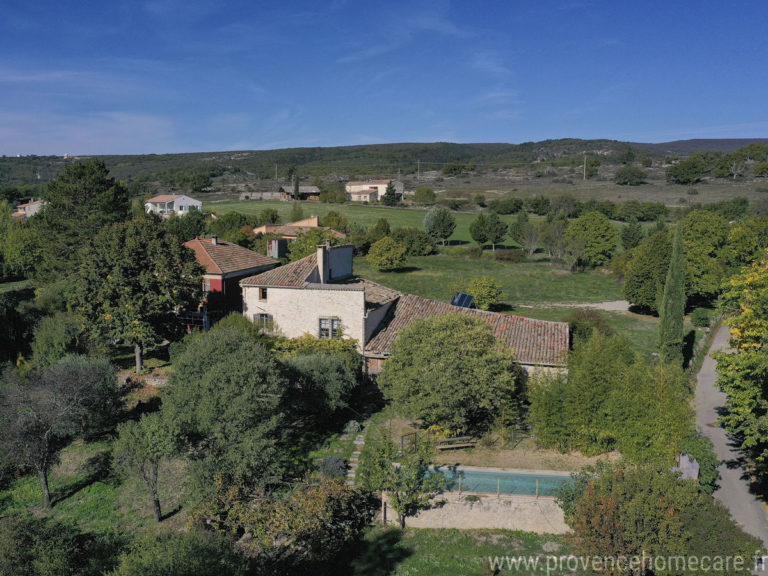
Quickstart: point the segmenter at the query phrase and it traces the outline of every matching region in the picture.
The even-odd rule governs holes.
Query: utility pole
[[[275,179],[277,182],[278,176],[278,163],[275,163]]]
[[[420,180],[420,162],[421,161],[417,160],[417,180]]]
[[[583,181],[587,180],[586,179],[586,154],[584,151],[583,158]]]

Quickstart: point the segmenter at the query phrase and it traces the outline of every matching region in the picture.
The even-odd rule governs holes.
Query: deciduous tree
[[[125,466],[137,472],[144,482],[149,491],[153,506],[154,521],[160,522],[162,518],[161,506],[159,494],[159,466],[162,461],[170,457],[176,449],[176,434],[158,412],[142,416],[138,422],[132,421],[121,424],[118,428],[118,438],[113,448],[116,462],[120,466]]]
[[[400,452],[389,434],[381,432],[380,437],[372,439],[374,445],[368,451],[365,462],[360,464],[364,485],[371,490],[386,493],[389,503],[398,514],[401,529],[405,528],[407,518],[416,515],[419,511],[430,507],[432,498],[441,492],[445,485],[444,477],[431,471],[431,447],[424,443],[418,443],[413,450]]]
[[[15,374],[7,374],[5,386],[0,389],[0,420],[5,423],[4,441],[10,447],[9,456],[19,463],[30,467],[37,473],[40,480],[45,508],[50,508],[52,504],[48,480],[48,473],[57,460],[59,452],[70,438],[79,433],[101,429],[115,419],[120,407],[120,399],[115,370],[106,359],[91,360],[80,356],[68,356],[47,368],[30,374],[28,382]]]
[[[439,206],[429,210],[424,219],[424,228],[426,233],[437,240],[441,240],[443,247],[446,241],[452,235],[456,225],[455,219],[449,210]]]
[[[603,266],[609,262],[615,250],[618,239],[618,234],[611,224],[610,220],[602,213],[593,211],[585,213],[569,224],[565,232],[565,240],[568,245],[582,242],[584,246],[583,252],[580,257],[581,262],[587,266]]]
[[[515,421],[524,395],[524,381],[522,369],[514,362],[512,353],[497,343],[491,328],[481,320],[457,313],[443,315],[415,321],[400,331],[389,358],[378,380],[385,397],[414,417],[421,418],[426,426],[437,424],[470,432],[485,430],[496,421],[509,424]]]
[[[179,309],[196,310],[199,302],[203,268],[195,261],[194,253],[186,248],[158,222],[152,219],[142,219],[113,225],[104,230],[84,249],[70,300],[71,309],[83,319],[91,333],[113,341],[124,341],[134,346],[137,372],[142,371],[143,349],[163,339],[177,339],[184,327],[177,314]]]

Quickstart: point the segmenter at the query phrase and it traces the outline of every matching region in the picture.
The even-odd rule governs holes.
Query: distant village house
[[[166,218],[173,215],[182,216],[193,210],[202,211],[202,202],[193,198],[183,195],[159,195],[148,200],[145,204],[145,211]]]
[[[47,203],[41,199],[36,200],[32,199],[30,202],[18,205],[15,212],[12,214],[13,218],[20,219],[25,219],[29,218],[40,211]]]
[[[404,192],[404,186],[402,182],[395,180],[372,180],[368,181],[350,181],[344,186],[347,194],[347,200],[355,202],[375,202],[379,201],[386,191],[390,183],[392,183],[396,193],[402,200]]]

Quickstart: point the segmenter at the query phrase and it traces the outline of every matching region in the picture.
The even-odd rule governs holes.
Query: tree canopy
[[[610,260],[616,248],[618,240],[618,234],[611,224],[610,220],[603,214],[599,212],[591,211],[580,216],[575,220],[570,222],[565,232],[565,239],[567,244],[573,246],[581,243],[583,247],[579,260],[586,266],[594,267],[606,265]]]
[[[133,345],[136,351],[136,371],[142,371],[142,349],[163,339],[178,338],[184,327],[177,314],[179,309],[196,310],[202,290],[201,279],[203,268],[195,261],[194,253],[186,248],[158,222],[151,218],[143,218],[124,223],[114,224],[104,230],[84,249],[69,304],[72,310],[82,318],[89,331],[107,340],[121,340]]]
[[[456,225],[455,219],[448,209],[438,206],[428,211],[424,219],[424,226],[425,232],[437,240],[440,240],[444,246],[446,241],[452,235]]]
[[[47,184],[45,193],[46,207],[31,220],[32,225],[40,229],[40,239],[44,255],[40,265],[46,272],[64,272],[81,247],[85,245],[103,229],[112,224],[126,220],[130,213],[127,187],[110,176],[104,162],[98,159],[90,159],[69,164],[64,172]]]
[[[252,486],[281,480],[292,456],[283,442],[290,430],[283,404],[289,384],[283,370],[263,345],[243,336],[242,331],[230,326],[190,337],[182,352],[174,362],[174,366],[164,398],[162,411],[170,426],[179,431],[180,439],[195,450],[193,473],[196,479],[195,487],[198,497],[206,497],[214,488],[214,476],[218,474],[230,481]]]
[[[514,361],[512,353],[497,343],[490,327],[481,320],[461,314],[447,314],[414,321],[400,331],[389,358],[378,380],[385,397],[405,410],[414,417],[422,418],[425,426],[437,424],[450,428],[473,432],[485,430],[496,421],[506,424],[515,423],[524,395],[524,382],[523,371]]]

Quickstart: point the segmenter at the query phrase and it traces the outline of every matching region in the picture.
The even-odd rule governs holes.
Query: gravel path
[[[768,547],[768,522],[765,505],[750,492],[748,480],[744,477],[743,456],[726,432],[716,424],[721,409],[725,404],[727,396],[715,387],[716,370],[714,361],[708,354],[698,375],[695,402],[698,428],[713,442],[715,452],[721,463],[719,470],[721,477],[719,488],[714,494],[729,510],[733,518],[746,532],[760,538]],[[728,327],[723,326],[717,331],[709,353],[727,348],[729,337]]]

